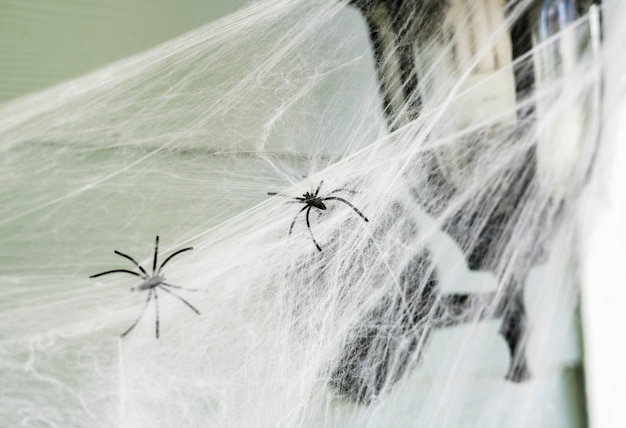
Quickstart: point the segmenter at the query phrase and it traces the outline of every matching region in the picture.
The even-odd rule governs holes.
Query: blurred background
[[[248,2],[243,0],[65,0],[0,0],[0,103],[84,74],[117,60],[140,52],[235,11]]]

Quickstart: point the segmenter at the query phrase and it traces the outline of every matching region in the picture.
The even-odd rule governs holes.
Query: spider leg
[[[161,270],[171,259],[179,254],[180,254],[187,251],[193,250],[193,247],[189,247],[182,249],[175,252],[166,258],[164,262],[160,265],[157,271],[157,275]]]
[[[292,199],[295,201],[288,201],[291,202],[304,202],[305,200],[305,198],[301,197],[294,197],[286,194],[275,192],[268,192],[267,194],[271,196],[280,196]]]
[[[309,218],[312,207],[309,207],[309,208],[306,214],[306,221],[308,230],[313,241],[317,249],[321,252],[322,250],[321,248],[314,237],[312,230],[310,226],[310,222]]]
[[[342,198],[338,197],[325,197],[327,198],[322,198],[323,201],[328,200],[337,200],[342,202],[346,204],[354,210],[365,222],[369,222],[368,218],[363,215],[356,207],[346,200]]]
[[[147,307],[152,297],[152,288],[151,290],[150,288],[149,293],[143,308],[139,316],[131,326],[123,333],[122,333],[120,337],[123,338],[134,329],[144,314]]]
[[[103,272],[93,275],[89,276],[89,278],[94,278],[113,273],[127,273],[146,279],[143,276],[133,271],[122,269],[115,269],[117,270],[112,270]]]
[[[161,283],[162,286],[170,287],[172,288],[184,290],[189,291],[201,292],[205,290],[183,287],[167,283]]]
[[[332,190],[334,191],[328,193],[329,195],[332,194],[339,192],[347,192],[353,194],[357,194],[358,192],[352,189],[346,188],[339,188],[335,190]]]
[[[200,312],[192,305],[186,300],[161,285],[157,286],[164,291],[172,295],[177,298],[191,309],[197,314],[200,315]]]
[[[319,193],[322,186],[324,182],[324,180],[321,180],[314,194],[314,196],[318,196]]]
[[[156,289],[155,291],[154,289],[155,306],[156,314],[156,318],[155,331],[156,339],[159,339],[159,326],[160,328],[159,320],[159,316],[158,297]]]
[[[138,268],[145,276],[144,278],[147,278],[148,276],[147,272],[143,269],[141,265],[134,259],[128,255],[120,252],[116,250],[114,250],[114,253],[125,258],[129,260],[137,266]]]
[[[152,271],[154,275],[156,271],[157,260],[158,252],[159,239],[159,236],[158,235],[156,236],[155,249],[153,263],[153,267]]]
[[[297,219],[302,212],[310,206],[306,205],[296,214],[290,226],[288,235],[291,235],[294,226],[297,220]]]

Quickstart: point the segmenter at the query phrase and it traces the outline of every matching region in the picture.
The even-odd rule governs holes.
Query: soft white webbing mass
[[[468,15],[449,6],[444,24],[428,26],[416,58],[422,104],[416,118],[404,99],[390,100],[397,121],[389,123],[365,19],[354,6],[332,1],[273,0],[253,3],[238,13],[91,74],[0,106],[0,426],[248,427],[447,426],[550,426],[564,391],[558,368],[580,363],[575,338],[577,217],[586,187],[603,160],[601,142],[612,136],[602,118],[624,101],[622,95],[602,98],[603,76],[622,67],[623,28],[606,25],[599,45],[588,13],[563,30],[537,43],[530,53],[511,62],[510,27],[529,10],[528,2],[484,1],[500,10],[480,25],[470,21],[484,5],[477,1]],[[142,280],[120,273],[89,279],[90,275],[113,269],[138,270],[112,250],[126,253],[150,270],[156,234],[160,236],[159,261],[185,246],[195,248],[169,261],[163,271],[168,283],[201,291],[174,290],[201,312],[199,316],[168,293],[159,293],[160,338],[155,338],[155,307],[151,304],[131,334],[119,338],[141,313],[147,292],[129,291]],[[532,378],[519,384],[505,381],[510,357],[497,320],[484,320],[483,311],[497,311],[513,279],[522,283],[529,329],[523,340]],[[469,270],[468,250],[482,245],[488,213],[502,209],[508,203],[516,218],[488,249],[489,269]],[[297,197],[316,190],[323,180],[319,195],[347,199],[368,221],[342,201],[326,200],[327,210],[311,209],[309,228],[303,212],[289,228],[303,205],[277,193]],[[437,310],[435,302],[453,295],[479,296],[466,302],[464,316]],[[536,79],[531,91],[516,94],[513,73],[518,67]],[[363,395],[345,390],[346,369],[359,372]],[[580,55],[551,64],[551,59],[568,42]],[[362,331],[374,343],[350,365]],[[533,173],[532,184],[512,203],[506,198]],[[611,20],[626,19],[623,5],[613,4]],[[389,69],[387,88],[402,86]],[[528,153],[536,157],[536,168],[527,172]],[[417,17],[429,22],[428,11],[416,8]],[[446,184],[432,179],[433,164]]]

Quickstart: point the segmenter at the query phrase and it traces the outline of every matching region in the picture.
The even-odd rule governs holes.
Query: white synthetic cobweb
[[[525,294],[531,328],[527,352],[534,378],[519,385],[502,380],[508,366],[508,349],[498,332],[499,322],[471,322],[422,337],[410,357],[416,365],[369,405],[353,403],[332,386],[333,372],[351,335],[371,321],[372,310],[387,305],[376,321],[379,329],[393,332],[410,302],[391,303],[416,256],[421,261],[419,289],[435,271],[440,293],[502,292],[493,272],[470,272],[458,243],[440,229],[461,207],[489,211],[506,196],[526,161],[525,154],[552,129],[574,108],[593,99],[601,74],[624,39],[619,28],[607,33],[601,52],[586,50],[572,69],[545,82],[516,107],[542,102],[542,117],[536,122],[533,108],[516,120],[515,104],[495,114],[472,110],[470,125],[457,106],[465,104],[474,68],[499,36],[485,39],[466,69],[454,70],[449,61],[452,43],[433,42],[421,65],[429,95],[420,118],[387,135],[366,28],[357,11],[339,2],[278,0],[254,3],[237,14],[90,75],[0,106],[0,426],[218,426],[222,427],[309,426],[547,426],[562,417],[557,409],[564,386],[555,371],[577,357],[569,347],[577,290],[571,264],[576,255],[575,223],[579,193],[593,159],[595,110],[578,108],[575,113],[585,122],[580,154],[559,170],[558,154],[546,148],[540,173],[543,185],[519,201],[519,220],[506,240],[497,243],[495,270],[503,283],[533,254],[544,252],[546,261],[530,271]],[[134,266],[112,252],[116,248],[150,267],[155,234],[161,237],[160,260],[185,245],[195,249],[169,262],[163,273],[172,284],[203,290],[179,293],[201,311],[200,317],[166,293],[159,293],[161,338],[154,339],[155,313],[152,305],[128,337],[118,337],[138,317],[147,295],[129,292],[137,278],[122,274],[88,280],[90,274]],[[288,237],[289,224],[302,207],[266,193],[275,191],[297,196],[316,189],[322,179],[321,196],[341,187],[357,191],[338,193],[370,219],[366,223],[346,204],[328,201],[328,211],[311,211],[311,229],[323,251],[316,251],[302,214]],[[456,189],[448,199],[429,180],[425,166],[439,162]],[[588,18],[582,18],[573,31],[582,45],[588,38]],[[481,82],[495,85],[513,68],[510,63]],[[476,222],[461,239],[470,247],[483,225]],[[558,34],[535,49],[536,56],[560,41]],[[379,353],[366,356],[364,364],[377,364]]]

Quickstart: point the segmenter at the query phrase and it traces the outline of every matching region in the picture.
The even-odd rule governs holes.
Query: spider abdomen
[[[147,290],[155,287],[164,283],[165,281],[165,277],[161,275],[157,275],[149,277],[144,281],[144,282],[134,289],[141,290]]]
[[[325,204],[319,199],[312,201],[311,205],[321,210],[326,210],[327,208]]]

